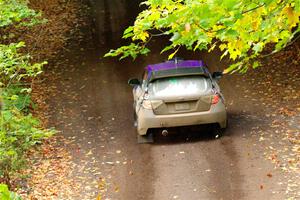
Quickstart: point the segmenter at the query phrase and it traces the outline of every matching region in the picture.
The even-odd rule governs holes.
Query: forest
[[[71,0],[0,0],[0,199],[7,200],[34,199],[111,199],[123,199],[142,198],[130,196],[141,190],[147,193],[150,199],[165,199],[164,193],[170,192],[171,198],[176,199],[181,195],[173,194],[173,190],[160,193],[145,191],[139,187],[135,190],[134,183],[141,180],[135,176],[134,168],[138,171],[136,176],[142,176],[146,161],[134,152],[145,152],[144,147],[138,147],[129,139],[118,139],[121,133],[132,135],[131,120],[132,113],[126,109],[132,105],[128,101],[131,97],[126,87],[122,85],[125,79],[140,73],[138,66],[165,59],[170,60],[184,52],[191,52],[187,55],[202,55],[209,63],[213,54],[213,64],[221,66],[225,79],[223,83],[228,100],[228,108],[232,125],[224,141],[231,136],[233,141],[240,141],[241,137],[257,131],[254,141],[258,142],[267,153],[255,153],[266,158],[284,173],[288,172],[292,177],[290,182],[282,179],[275,181],[286,185],[286,199],[295,199],[299,197],[300,141],[299,128],[300,118],[299,68],[300,58],[300,0],[151,0],[130,2],[123,0],[119,2]],[[186,155],[190,147],[177,147],[170,155]],[[50,172],[59,180],[54,183],[47,182],[47,176]],[[225,197],[218,189],[208,189],[208,195],[215,194]],[[134,2],[138,15],[131,16],[129,9]],[[129,171],[113,171],[121,164],[128,167]],[[164,143],[165,139],[159,139],[158,146],[146,147],[148,152]],[[125,186],[120,177],[130,180],[131,186]],[[264,183],[257,183],[258,192],[265,189]],[[206,139],[197,139],[190,143],[203,143]],[[169,169],[170,165],[159,163],[163,169]],[[267,178],[273,178],[272,172],[267,172]],[[126,151],[126,159],[118,157]],[[186,141],[190,140],[175,137],[174,141],[181,140]],[[176,145],[167,142],[171,149]],[[158,156],[145,154],[147,158]],[[211,200],[218,197],[205,196]],[[39,172],[36,176],[32,175],[35,170]],[[141,165],[136,167],[134,159]],[[248,156],[257,148],[253,147]],[[239,129],[244,123],[245,129]],[[210,168],[201,171],[210,172]],[[198,189],[194,189],[194,193],[198,193]],[[244,199],[252,199],[246,195]],[[94,138],[84,143],[90,137]],[[91,167],[91,163],[98,165]],[[73,174],[80,174],[79,178]],[[119,68],[120,62],[123,68]],[[228,168],[234,165],[228,164]]]

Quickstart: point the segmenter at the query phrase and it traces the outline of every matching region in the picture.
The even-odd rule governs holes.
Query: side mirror
[[[218,80],[222,78],[223,74],[223,72],[213,72],[212,77],[214,79]]]
[[[140,85],[140,81],[138,79],[134,78],[135,79],[130,79],[128,80],[128,84],[132,86]]]

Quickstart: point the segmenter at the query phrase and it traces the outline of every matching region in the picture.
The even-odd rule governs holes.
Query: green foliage
[[[40,13],[37,13],[33,10],[28,8],[26,0],[0,0],[0,27],[2,27],[10,25],[14,23],[19,23],[22,25],[33,25],[37,23],[39,21],[38,17],[40,17]]]
[[[148,0],[142,3],[148,7],[138,15],[133,26],[130,26],[124,33],[123,38],[131,38],[134,43],[110,52],[105,56],[120,56],[125,57],[140,54],[152,37],[166,35],[170,37],[170,45],[165,48],[162,52],[173,49],[173,54],[179,47],[183,46],[190,50],[207,50],[211,51],[217,46],[223,53],[222,57],[227,56],[236,62],[225,71],[238,71],[245,72],[250,66],[255,67],[259,66],[257,59],[262,56],[266,45],[270,44],[274,44],[273,53],[280,51],[291,42],[294,37],[300,30],[299,26],[300,4],[299,0],[227,0]],[[160,32],[160,34],[152,34],[155,32]]]
[[[39,121],[30,114],[24,113],[22,108],[28,103],[28,99],[22,99],[27,96],[17,93],[15,93],[11,96],[10,88],[7,88],[2,94],[4,105],[0,114],[0,176],[4,177],[5,180],[10,180],[10,175],[24,167],[26,162],[26,152],[33,146],[41,142],[41,140],[52,135],[53,132],[49,130],[45,130],[41,129]],[[24,101],[23,105],[19,104]]]
[[[1,98],[3,102],[2,110],[0,112],[0,176],[3,177],[7,184],[9,185],[10,177],[26,166],[26,154],[29,149],[43,139],[53,134],[53,132],[49,130],[45,130],[41,129],[39,121],[30,114],[28,108],[31,104],[30,96],[31,88],[23,87],[21,82],[25,77],[28,85],[28,79],[34,78],[41,73],[42,67],[44,63],[30,65],[29,56],[24,56],[16,51],[22,46],[20,44],[12,44],[8,46],[0,45],[0,48],[3,49],[0,56],[0,73],[1,75],[0,82],[3,88],[1,95]]]
[[[30,79],[34,78],[42,72],[42,67],[45,63],[30,64],[30,56],[18,53],[18,49],[24,45],[21,43],[18,44],[4,45],[0,45],[0,50],[2,50],[0,54],[0,83],[2,87],[1,98],[3,102],[3,105],[0,111],[0,177],[3,177],[7,184],[9,183],[11,175],[13,175],[25,166],[26,162],[26,154],[28,150],[43,139],[50,136],[53,132],[49,130],[45,130],[41,129],[39,121],[30,114],[28,108],[31,104],[30,96],[31,88],[24,87],[22,82],[25,78],[28,85]]]
[[[21,200],[21,197],[16,194],[16,193],[9,191],[8,186],[4,184],[0,184],[0,199],[3,200]]]
[[[41,73],[42,73],[42,66],[46,64],[46,62],[33,64],[34,65],[30,64],[30,57],[29,55],[25,55],[18,53],[18,49],[24,46],[24,42],[19,42],[21,43],[15,44],[13,43],[9,45],[0,45],[0,86],[6,86],[13,81],[19,81],[23,78],[35,77]]]
[[[29,113],[29,106],[34,107],[34,105],[32,103],[30,94],[31,90],[30,88],[26,88],[14,86],[9,87],[4,89],[6,90],[2,91],[2,95],[4,98],[4,102],[7,101],[10,101],[6,104],[4,103],[3,107],[3,109],[13,107],[25,113]]]
[[[29,111],[29,107],[33,108],[30,96],[31,90],[31,81],[42,73],[42,68],[47,62],[31,64],[30,55],[25,55],[19,52],[21,48],[26,44],[22,42],[6,45],[0,44],[0,178],[10,187],[11,175],[17,175],[19,171],[26,166],[26,157],[28,150],[46,138],[52,135],[53,131],[41,128],[39,120],[32,116]],[[36,24],[39,20],[39,14],[27,7],[27,1],[23,0],[0,0],[0,28],[11,25],[18,26],[27,26]],[[10,193],[6,185],[0,185],[0,199],[21,199],[13,193]]]
[[[138,54],[145,55],[147,55],[150,51],[149,49],[144,47],[138,46],[133,43],[131,45],[120,47],[119,49],[115,50],[110,50],[110,52],[106,54],[105,53],[105,57],[113,56],[117,56],[122,55],[120,59],[122,59],[126,57],[130,56],[134,59],[136,58]]]

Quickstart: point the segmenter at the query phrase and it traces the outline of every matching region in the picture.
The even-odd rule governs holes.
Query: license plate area
[[[189,103],[175,103],[175,109],[176,111],[180,111],[189,110],[190,108],[190,107]]]

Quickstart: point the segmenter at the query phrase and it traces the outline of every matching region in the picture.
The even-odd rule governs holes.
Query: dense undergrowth
[[[45,60],[51,60],[64,49],[70,36],[78,31],[81,17],[77,17],[80,10],[80,4],[76,3],[78,1],[50,0],[43,1],[33,0],[29,1],[17,0],[0,0],[0,104],[0,184],[0,199],[18,199],[17,195],[8,190],[15,190],[18,186],[18,180],[23,179],[24,175],[23,171],[28,165],[29,156],[28,152],[34,147],[42,143],[44,139],[54,134],[54,130],[46,129],[44,119],[41,123],[39,118],[44,118],[38,115],[42,112],[46,112],[46,108],[39,104],[46,100],[36,99],[44,96],[41,92],[36,90],[36,84],[41,83],[40,78],[47,63]],[[39,112],[35,110],[42,110]]]
[[[42,128],[38,119],[32,116],[29,109],[33,107],[30,96],[32,80],[42,73],[42,68],[47,62],[35,63],[31,63],[31,58],[29,54],[20,53],[20,49],[25,46],[24,42],[15,42],[17,43],[0,44],[0,72],[1,102],[0,125],[0,182],[5,183],[0,188],[0,195],[1,199],[16,199],[13,193],[8,195],[8,189],[13,189],[13,179],[20,176],[19,172],[26,166],[26,158],[28,150],[40,142],[45,138],[52,135],[53,131]],[[15,0],[7,0],[5,1],[0,1],[0,13],[1,17],[0,24],[1,29],[11,26],[21,27],[25,26],[29,27],[42,22],[40,14],[28,8],[26,2]],[[12,37],[12,32],[1,32],[1,38],[4,39]]]

